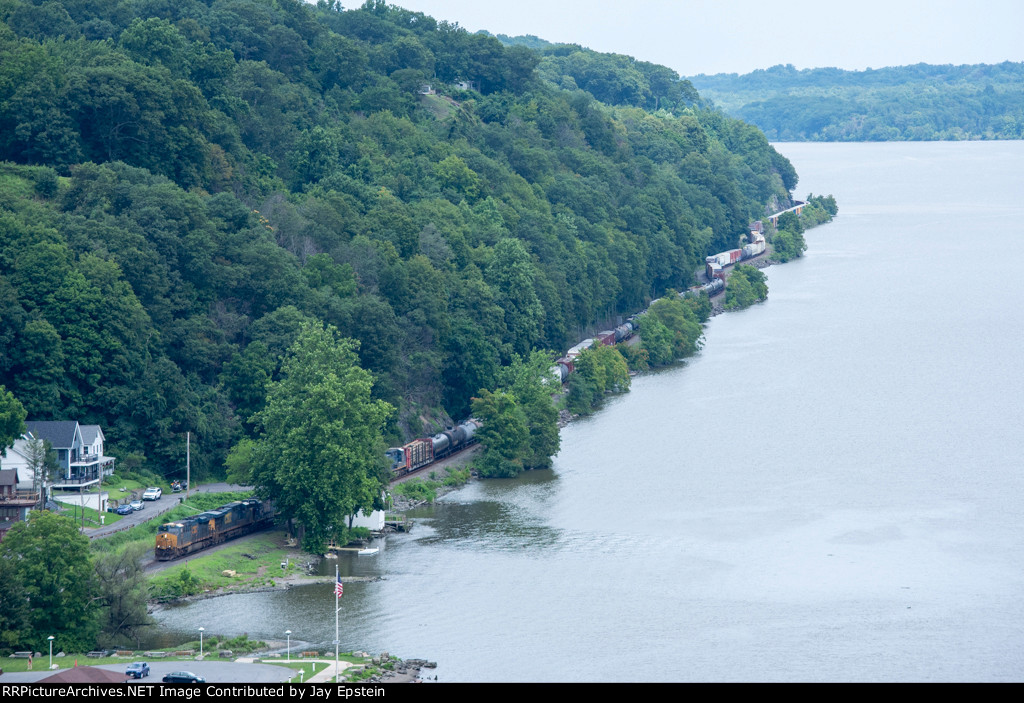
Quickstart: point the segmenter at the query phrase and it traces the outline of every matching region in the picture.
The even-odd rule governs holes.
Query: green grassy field
[[[156,574],[149,579],[151,597],[158,599],[172,598],[208,590],[227,589],[250,589],[275,585],[275,578],[302,573],[298,560],[303,559],[299,547],[288,547],[285,543],[287,536],[284,531],[268,531],[255,534],[239,543],[229,544],[214,553],[199,553]],[[235,571],[235,576],[225,575],[224,571]],[[286,561],[288,565],[282,569],[281,564]]]

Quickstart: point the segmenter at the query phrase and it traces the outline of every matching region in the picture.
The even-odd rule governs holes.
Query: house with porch
[[[41,439],[48,442],[57,455],[57,461],[59,472],[51,486],[58,489],[83,489],[100,483],[103,476],[112,473],[115,459],[104,455],[104,436],[99,426],[95,425],[82,426],[76,421],[26,421],[25,439]]]

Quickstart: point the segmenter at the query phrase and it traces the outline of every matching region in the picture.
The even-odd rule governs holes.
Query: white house
[[[34,474],[28,459],[27,439],[23,437],[15,440],[12,446],[6,448],[6,454],[0,457],[0,470],[16,470],[18,479],[17,484],[17,490],[32,490]]]
[[[372,532],[379,532],[383,530],[385,525],[385,511],[381,510],[375,510],[369,516],[365,516],[361,510],[356,515],[352,522],[352,527],[364,527],[368,529]]]

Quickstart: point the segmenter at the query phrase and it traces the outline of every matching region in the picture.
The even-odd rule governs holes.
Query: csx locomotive
[[[157,560],[171,560],[254,531],[272,523],[275,512],[272,502],[255,499],[239,500],[182,520],[162,525],[156,537],[155,554]]]

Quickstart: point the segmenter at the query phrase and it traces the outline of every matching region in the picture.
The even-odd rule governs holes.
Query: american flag
[[[343,585],[340,579],[340,575],[339,575],[336,582],[335,593],[339,599],[343,594]]]

